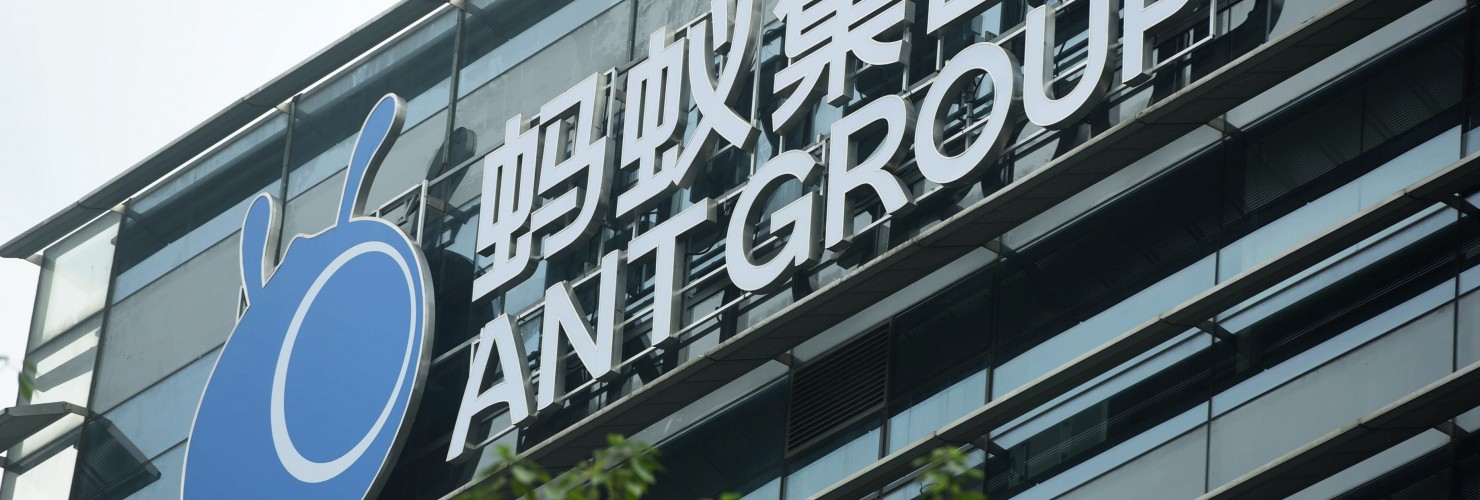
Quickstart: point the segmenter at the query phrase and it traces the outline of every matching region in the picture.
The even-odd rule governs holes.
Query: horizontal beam
[[[518,455],[554,468],[566,467],[591,456],[592,451],[605,445],[607,433],[635,433],[651,425],[680,408],[849,317],[871,307],[938,268],[974,250],[1274,86],[1425,3],[1421,0],[1348,0],[1305,22],[1301,28],[1263,45],[1099,135],[915,237],[724,342],[704,354],[681,365]],[[490,483],[509,471],[501,467],[476,484]],[[471,484],[450,494],[448,499],[475,486]]]
[[[83,407],[64,402],[53,402],[11,407],[0,411],[0,450],[8,450],[53,423],[69,415],[88,415],[87,410]]]
[[[444,2],[433,0],[403,0],[332,44],[261,87],[232,103],[186,133],[59,212],[0,246],[0,258],[29,258],[150,185],[276,108],[280,104],[349,63],[439,7]]]
[[[1370,414],[1347,424],[1202,496],[1198,500],[1220,500],[1282,498],[1292,495],[1402,442],[1452,419],[1480,405],[1480,361],[1465,367]]]
[[[838,482],[814,497],[822,499],[858,498],[881,488],[914,470],[913,462],[941,446],[973,441],[1170,340],[1182,333],[1362,241],[1444,200],[1457,190],[1480,185],[1480,153],[1463,159],[1352,217],[1296,247],[1232,278],[1180,305],[1124,333],[921,439]]]

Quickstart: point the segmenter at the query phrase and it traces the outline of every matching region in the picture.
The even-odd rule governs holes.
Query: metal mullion
[[[99,393],[95,389],[98,385],[100,370],[103,362],[110,317],[114,304],[112,298],[115,289],[120,251],[116,243],[124,228],[125,223],[129,218],[120,213],[118,217],[118,228],[115,234],[115,242],[110,264],[109,277],[102,308],[98,313],[102,316],[99,327],[99,331],[88,389],[87,414],[79,427],[76,446],[78,451],[74,459],[72,480],[69,490],[69,495],[76,491],[80,481],[81,475],[74,473],[84,461],[85,455],[82,450],[87,439],[85,429],[94,416],[95,401]],[[36,305],[41,300],[40,287],[41,279],[37,279]],[[133,200],[131,198],[122,203],[125,207]],[[141,390],[129,397],[133,398],[144,391]],[[17,404],[20,399],[18,393]],[[33,316],[33,329],[35,320]]]
[[[451,72],[449,78],[450,82],[448,96],[446,126],[442,150],[441,166],[444,171],[452,169],[451,158],[456,119],[459,88],[462,45],[465,34],[465,19],[469,15],[466,11],[459,8],[455,29],[451,58]]]

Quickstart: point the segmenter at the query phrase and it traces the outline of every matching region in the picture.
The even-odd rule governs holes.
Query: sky
[[[0,233],[0,243],[9,240],[72,203],[230,104],[394,5],[394,0],[255,0],[244,2],[201,2],[197,0],[82,0],[70,2],[0,0],[0,101],[5,119],[0,120]],[[15,402],[15,370],[25,350],[40,267],[23,260],[0,258],[0,355],[13,361],[0,367],[0,409]]]

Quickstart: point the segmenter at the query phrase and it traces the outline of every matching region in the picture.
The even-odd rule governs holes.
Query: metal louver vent
[[[83,500],[123,499],[160,478],[161,473],[111,422],[102,417],[95,417],[87,422],[83,434],[83,442],[79,447],[79,458],[77,463],[75,489],[71,498]]]
[[[794,373],[790,404],[790,424],[788,428],[787,450],[796,450],[841,428],[858,417],[884,404],[887,383],[888,337],[886,327],[860,337],[798,370]]]

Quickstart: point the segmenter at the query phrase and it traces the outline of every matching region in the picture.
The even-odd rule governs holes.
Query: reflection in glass
[[[863,422],[854,430],[835,436],[806,457],[799,458],[794,461],[786,478],[785,498],[789,500],[806,498],[852,473],[872,463],[879,457],[880,429],[878,419]]]
[[[445,112],[450,96],[452,47],[458,15],[455,9],[445,8],[358,64],[311,91],[295,102],[292,149],[289,163],[288,198],[293,199],[344,168],[353,147],[353,141],[369,109],[385,94],[394,93],[406,101],[406,116],[402,136],[388,153],[381,169],[371,181],[368,207],[376,207],[423,179],[429,170],[445,170],[449,153],[444,147],[447,132]]]
[[[118,253],[112,302],[117,303],[224,239],[239,231],[248,202],[258,193],[278,193],[287,133],[287,116],[274,114],[173,176],[125,207],[124,220],[118,236]]]

